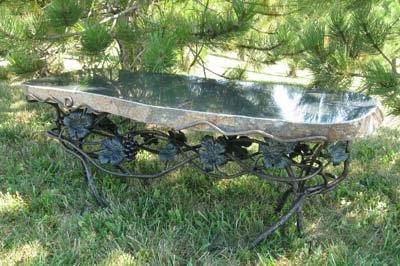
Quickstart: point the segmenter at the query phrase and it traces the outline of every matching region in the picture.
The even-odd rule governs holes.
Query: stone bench
[[[331,94],[289,85],[248,82],[232,82],[169,74],[140,73],[112,70],[87,70],[29,81],[24,83],[28,101],[51,104],[56,110],[55,126],[48,134],[59,141],[65,149],[81,160],[84,170],[85,179],[98,204],[106,206],[106,202],[98,192],[91,168],[95,167],[109,174],[126,178],[155,179],[184,166],[190,166],[216,178],[233,178],[249,174],[285,187],[276,206],[276,213],[280,214],[279,219],[262,233],[250,246],[254,247],[270,235],[293,215],[297,215],[297,227],[300,232],[303,226],[302,208],[305,199],[328,191],[336,187],[349,173],[351,141],[371,133],[381,124],[383,117],[376,101],[365,95],[349,92]],[[153,154],[160,166],[157,172],[142,173],[135,169],[135,160],[141,152]],[[200,131],[201,140],[188,139],[190,131]],[[149,126],[127,126],[122,120],[145,123]],[[288,211],[281,213],[289,198],[293,199]]]

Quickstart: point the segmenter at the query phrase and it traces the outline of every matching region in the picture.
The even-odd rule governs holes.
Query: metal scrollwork
[[[104,113],[91,113],[86,109],[69,111],[57,104],[51,103],[57,110],[56,128],[48,132],[50,136],[59,140],[66,149],[81,160],[85,169],[85,177],[94,196],[99,204],[105,205],[105,202],[98,192],[89,166],[93,166],[103,171],[120,177],[146,179],[157,178],[186,165],[192,166],[214,177],[221,178],[232,178],[247,174],[255,175],[266,181],[280,182],[289,188],[283,194],[276,207],[277,214],[283,209],[290,195],[294,196],[293,202],[287,213],[283,215],[251,244],[253,248],[270,235],[293,215],[297,215],[297,225],[300,232],[303,224],[302,208],[305,197],[323,193],[332,189],[347,176],[349,170],[350,154],[350,144],[347,140],[330,143],[317,137],[316,139],[278,141],[274,138],[251,136],[230,136],[222,135],[218,136],[206,135],[198,142],[194,144],[189,142],[184,132],[171,130],[167,132],[154,129],[129,129],[122,132],[121,127]],[[159,161],[160,167],[156,172],[148,173],[137,172],[134,162],[141,151],[154,154]],[[327,171],[329,165],[342,167],[340,174],[333,174]]]

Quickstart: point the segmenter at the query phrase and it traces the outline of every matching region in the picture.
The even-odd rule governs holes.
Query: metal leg
[[[95,184],[95,182],[93,178],[92,172],[90,167],[86,160],[87,159],[81,158],[81,162],[85,172],[85,180],[89,188],[91,193],[95,198],[96,201],[99,206],[103,207],[107,207],[108,205],[106,202],[100,195]]]
[[[304,220],[304,216],[302,208],[304,206],[300,206],[298,210],[296,211],[297,225],[296,223],[297,227],[297,231],[300,236],[303,236]]]
[[[301,204],[297,211],[296,212],[296,225],[298,234],[301,236],[303,235],[304,221],[304,216],[302,208],[303,207],[303,203],[301,203]],[[303,187],[304,184],[301,182],[295,182],[293,188],[295,195],[300,196],[304,194]]]
[[[81,155],[80,153],[75,151],[75,150],[64,143],[62,143],[63,147],[69,152],[75,156],[80,159],[82,167],[83,167],[84,171],[84,177],[85,181],[89,188],[92,195],[94,196],[97,203],[100,207],[107,207],[108,205],[104,199],[100,196],[100,194],[97,189],[93,176],[90,165],[86,158]]]
[[[286,223],[292,215],[298,212],[301,208],[303,204],[304,199],[306,195],[304,194],[303,194],[296,199],[291,207],[288,212],[284,215],[280,217],[280,219],[268,228],[251,243],[250,248],[252,249],[254,248],[272,234],[280,227]]]
[[[282,194],[278,200],[277,206],[276,207],[274,211],[276,215],[277,214],[281,212],[281,211],[285,205],[291,193],[293,193],[293,189],[291,188],[289,189],[288,189]]]
[[[107,118],[107,114],[87,114],[85,110],[61,110],[57,104],[52,104],[57,110],[56,128],[49,131],[49,136],[59,140],[66,149],[80,159],[84,169],[85,179],[92,194],[100,206],[106,207],[107,203],[101,196],[96,187],[91,168],[95,167],[101,171],[122,178],[137,178],[146,183],[186,165],[190,165],[216,178],[233,178],[248,174],[257,176],[265,181],[276,182],[290,186],[279,198],[275,211],[276,215],[282,211],[292,193],[294,200],[289,210],[252,242],[249,247],[253,248],[263,241],[281,227],[296,213],[297,231],[301,235],[304,225],[303,204],[306,197],[324,193],[333,189],[346,177],[349,171],[350,157],[350,143],[339,141],[334,143],[318,140],[306,139],[302,140],[282,141],[267,137],[262,140],[248,136],[217,136],[205,135],[199,144],[190,144],[183,132],[173,130],[166,132],[155,129],[135,129],[122,133],[118,132],[118,125],[111,120]],[[150,174],[135,171],[128,167],[134,162],[139,151],[143,151],[155,155],[166,167]],[[343,169],[339,175],[330,174],[325,168],[332,163],[335,166],[341,165]],[[227,161],[237,165],[237,170],[233,172],[224,167]],[[278,168],[287,172],[280,175],[274,175],[269,169]],[[258,152],[246,148],[254,144],[258,145]],[[307,182],[312,179],[316,182]],[[70,127],[71,123],[76,127]]]

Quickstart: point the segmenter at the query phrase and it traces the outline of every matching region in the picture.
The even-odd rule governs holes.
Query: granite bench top
[[[299,86],[256,82],[239,82],[200,78],[191,76],[110,70],[103,69],[71,72],[25,82],[23,85],[29,100],[52,102],[71,108],[87,108],[93,112],[104,112],[132,119],[137,121],[169,127],[179,130],[192,127],[203,131],[215,131],[228,135],[241,135],[258,134],[286,141],[292,141],[304,139],[349,140],[369,134],[375,130],[384,119],[377,101],[365,95],[353,92],[326,93],[313,89],[305,89]]]

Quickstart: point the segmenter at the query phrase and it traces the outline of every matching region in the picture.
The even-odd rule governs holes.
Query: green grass
[[[245,245],[275,219],[272,210],[278,195],[277,188],[250,176],[228,181],[215,181],[195,171],[184,169],[147,185],[135,180],[120,180],[98,173],[101,178],[100,189],[112,206],[104,210],[96,206],[83,181],[79,161],[62,150],[56,142],[48,139],[43,132],[51,127],[52,109],[42,105],[25,103],[22,93],[17,89],[0,84],[0,265],[95,265],[158,265],[171,264],[254,265],[395,265],[400,263],[400,130],[383,128],[371,137],[356,142],[353,147],[353,165],[350,177],[334,191],[323,196],[317,196],[305,206],[306,227],[307,237],[297,238],[293,224],[284,233],[280,230],[255,250],[246,250]],[[222,247],[219,251],[212,253],[207,252],[210,244]],[[147,168],[144,162],[140,167]]]

